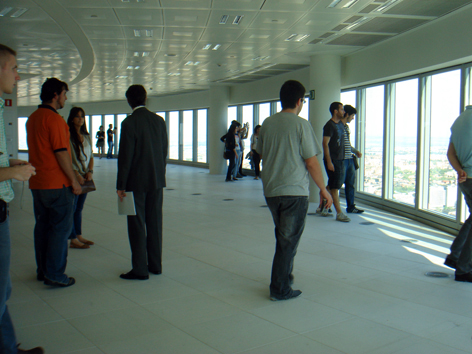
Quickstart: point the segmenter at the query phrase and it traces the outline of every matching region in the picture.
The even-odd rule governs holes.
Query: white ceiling
[[[56,77],[69,83],[69,102],[81,102],[122,100],[129,85],[138,83],[145,85],[149,95],[161,95],[207,89],[212,84],[236,84],[259,79],[308,66],[312,55],[323,53],[347,54],[425,24],[472,2],[472,0],[359,0],[350,8],[343,8],[350,0],[341,0],[335,8],[328,7],[334,0],[1,0],[0,13],[9,7],[13,8],[0,17],[1,42],[17,50],[21,79],[18,86],[18,106],[38,104],[40,87],[47,77]],[[286,41],[292,34],[308,35],[307,39]],[[18,9],[28,9],[20,17],[11,17]],[[239,25],[233,24],[234,16],[243,16]],[[226,24],[219,23],[223,15],[229,16]],[[184,65],[190,61],[199,65]],[[207,45],[211,45],[209,50],[202,49]],[[220,44],[218,51],[211,49]],[[355,26],[357,20],[364,21]],[[381,8],[392,3],[391,7]]]

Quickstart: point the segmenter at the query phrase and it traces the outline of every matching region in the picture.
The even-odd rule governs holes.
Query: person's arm
[[[85,180],[88,181],[92,180],[93,176],[94,159],[93,156],[92,156],[89,162],[88,169],[90,171],[85,174]]]
[[[35,169],[31,164],[16,164],[9,167],[4,167],[0,168],[0,183],[7,180],[14,179],[20,181],[29,181],[30,177],[36,174]]]
[[[321,167],[316,156],[305,159],[306,167],[311,177],[320,190],[322,197],[327,200],[326,206],[329,208],[332,204],[332,198],[330,194],[326,189]]]
[[[351,151],[359,158],[363,157],[362,156],[362,153],[354,147],[351,144]]]
[[[72,166],[71,158],[67,150],[63,150],[55,152],[55,156],[58,162],[58,163],[62,170],[70,180],[72,184],[73,193],[77,195],[81,194],[82,189],[77,179]]]
[[[128,118],[123,121],[121,126],[120,141],[118,159],[117,184],[117,193],[121,201],[126,195],[125,191],[133,159],[134,154],[135,144],[134,135],[132,131],[133,127]]]
[[[332,163],[330,155],[329,146],[330,136],[323,136],[323,140],[322,147],[323,145],[324,158],[326,161],[327,166],[330,171],[335,171],[334,166]]]
[[[467,174],[462,168],[462,166],[459,160],[458,160],[455,148],[452,142],[450,142],[447,153],[447,157],[451,165],[457,173],[458,175],[458,182],[460,183],[465,182],[467,178]]]

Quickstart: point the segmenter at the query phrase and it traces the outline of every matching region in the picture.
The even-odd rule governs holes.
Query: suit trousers
[[[163,189],[161,188],[156,190],[148,192],[133,192],[134,196],[136,211],[136,216],[128,216],[128,232],[130,245],[132,256],[132,272],[136,275],[141,276],[145,276],[149,274],[149,270],[156,273],[162,272],[162,217],[163,195]]]

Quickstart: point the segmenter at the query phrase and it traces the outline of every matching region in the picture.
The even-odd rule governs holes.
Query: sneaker
[[[324,207],[321,211],[321,215],[322,217],[326,217],[329,216],[329,208]]]
[[[457,262],[453,260],[448,257],[447,256],[444,262],[444,266],[445,265],[451,268],[456,269],[457,263]]]
[[[279,301],[288,300],[300,296],[302,292],[299,290],[292,290],[289,295],[288,295],[284,297],[279,297],[275,295],[271,294],[270,295],[270,300],[275,301]]]
[[[364,210],[359,209],[354,206],[352,208],[348,210],[349,209],[346,209],[347,213],[355,213],[359,214],[364,212]]]
[[[319,215],[321,214],[321,207],[318,207],[316,210],[316,214]]]
[[[347,217],[344,213],[340,212],[342,213],[338,213],[336,217],[336,221],[346,222],[350,222],[351,220],[351,219]]]

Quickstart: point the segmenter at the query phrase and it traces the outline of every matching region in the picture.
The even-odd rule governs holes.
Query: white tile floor
[[[148,281],[128,281],[118,278],[119,274],[130,270],[130,256],[125,217],[117,216],[115,188],[116,160],[97,159],[94,170],[98,191],[89,194],[84,210],[83,235],[97,243],[88,250],[69,249],[67,273],[77,279],[76,285],[63,289],[52,289],[36,281],[33,245],[33,215],[31,194],[26,188],[23,198],[23,210],[19,209],[22,184],[14,184],[18,194],[11,208],[12,260],[13,293],[9,304],[19,340],[25,348],[42,345],[48,354],[143,353],[394,353],[470,353],[472,329],[472,284],[454,282],[452,270],[441,265],[452,238],[448,235],[415,222],[368,207],[362,216],[353,214],[351,223],[345,224],[309,214],[295,262],[295,288],[304,291],[300,298],[284,302],[270,302],[268,289],[274,246],[273,223],[263,197],[261,182],[248,177],[237,183],[224,183],[224,176],[209,175],[208,170],[170,165],[167,172],[168,189],[164,193],[164,258],[162,275],[152,275]],[[432,278],[424,275],[429,271],[447,272],[448,278]],[[401,239],[416,239],[417,243],[404,243]],[[317,205],[310,205],[310,213],[314,212]],[[360,225],[371,220],[375,225]]]

